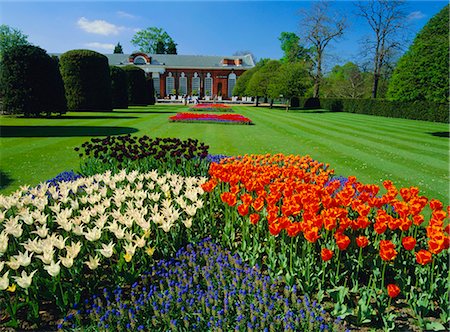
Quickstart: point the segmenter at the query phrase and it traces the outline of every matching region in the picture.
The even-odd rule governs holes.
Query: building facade
[[[134,53],[129,55],[123,54],[109,54],[105,55],[108,59],[110,65],[121,66],[130,65],[134,65],[143,69],[148,77],[152,78],[154,83],[155,91],[159,98],[163,98],[173,95],[195,95],[215,97],[220,96],[224,99],[231,99],[233,89],[236,83],[237,78],[245,71],[255,66],[251,55],[235,56],[200,56]]]

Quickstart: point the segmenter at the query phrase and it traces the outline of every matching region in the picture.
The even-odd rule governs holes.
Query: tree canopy
[[[276,74],[278,69],[282,63],[276,60],[270,60],[259,68],[252,76],[247,85],[246,93],[248,96],[263,97],[268,97],[268,88],[271,81]]]
[[[0,58],[6,50],[16,46],[23,45],[31,45],[28,41],[28,36],[24,34],[19,30],[4,24],[0,25]]]
[[[121,42],[118,42],[114,49],[113,53],[116,54],[123,54],[123,49],[121,44],[119,43]]]
[[[282,57],[282,62],[288,62],[292,63],[301,60],[309,61],[310,57],[309,50],[304,47],[300,44],[300,37],[292,32],[281,32],[279,39],[281,43],[281,48],[284,53],[283,59]]]
[[[370,97],[370,87],[372,76],[370,73],[362,71],[359,66],[352,62],[348,62],[342,66],[336,65],[324,79],[323,90],[322,89],[324,97],[351,98],[366,98]]]
[[[409,49],[399,61],[391,79],[388,90],[388,98],[393,100],[410,101],[424,100],[444,103],[449,101],[449,7],[448,4],[426,24],[416,37]]]
[[[132,45],[139,47],[139,51],[146,53],[155,54],[177,54],[176,45],[172,38],[168,34],[168,33],[161,28],[153,27],[148,27],[147,29],[136,32],[131,41]]]

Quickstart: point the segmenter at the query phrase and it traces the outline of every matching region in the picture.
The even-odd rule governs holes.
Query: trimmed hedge
[[[156,101],[155,94],[153,78],[151,77],[150,77],[146,79],[146,85],[147,103],[149,105],[154,105]]]
[[[2,61],[0,64],[0,84],[3,96],[3,112],[14,114],[37,115],[44,113],[48,115],[52,113],[64,114],[67,110],[67,106],[64,91],[63,82],[58,67],[58,62],[48,55],[45,50],[36,46],[28,45],[20,45],[9,49],[4,52]]]
[[[115,66],[110,66],[111,85],[112,93],[112,107],[115,108],[125,109],[128,108],[128,93],[127,80],[127,76],[125,72],[122,68]]]
[[[147,89],[146,90],[147,84],[144,70],[135,66],[131,65],[126,65],[128,66],[121,67],[125,72],[127,77],[128,87],[128,104],[131,106],[146,106],[148,102]]]
[[[60,60],[60,67],[65,87],[68,109],[71,110],[112,110],[112,100],[110,70],[106,56],[91,50],[71,50],[61,55]]]
[[[392,101],[381,99],[343,99],[321,98],[319,104],[314,104],[316,109],[323,108],[335,112],[345,112],[390,117],[448,123],[449,117],[448,104],[441,104],[432,102],[424,101],[407,102],[403,101]],[[307,102],[310,102],[310,98],[300,98],[300,107],[312,109],[307,106]]]

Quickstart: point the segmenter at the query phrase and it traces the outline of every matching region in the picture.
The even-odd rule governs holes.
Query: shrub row
[[[335,112],[345,112],[399,118],[437,122],[449,123],[449,118],[448,105],[425,101],[406,102],[402,101],[392,101],[380,99],[342,99],[324,98],[319,100],[316,98],[300,98],[300,107],[308,109],[316,109],[320,108],[329,110]]]

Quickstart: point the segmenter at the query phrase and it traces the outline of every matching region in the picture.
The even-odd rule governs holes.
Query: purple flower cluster
[[[78,327],[82,324],[100,331],[122,331],[126,330],[141,331],[320,331],[343,330],[342,322],[336,321],[329,323],[329,315],[315,302],[310,302],[308,296],[299,296],[296,287],[283,287],[281,280],[274,280],[262,272],[258,266],[252,267],[245,264],[238,255],[233,255],[207,239],[199,243],[180,250],[173,259],[160,261],[129,288],[117,288],[111,293],[105,290],[103,296],[93,296],[90,301],[85,301],[83,307],[65,318],[59,329]]]
[[[206,158],[207,161],[211,163],[220,163],[221,160],[224,159],[231,157],[221,154],[214,155],[208,154]]]
[[[151,138],[145,135],[139,138],[128,134],[121,136],[108,136],[104,138],[94,138],[89,141],[82,144],[81,148],[76,146],[75,151],[84,150],[84,154],[80,152],[80,157],[84,156],[98,158],[103,161],[111,160],[115,160],[120,163],[123,163],[130,160],[138,160],[148,157],[152,157],[159,161],[166,162],[169,158],[177,160],[185,159],[190,160],[196,158],[204,159],[207,155],[209,146],[195,139],[181,140],[177,138]]]
[[[58,175],[51,179],[46,181],[50,186],[53,186],[58,187],[58,183],[61,182],[70,182],[82,177],[81,175],[76,173],[72,170],[70,171],[65,171],[58,174]]]
[[[343,176],[333,176],[331,179],[326,182],[325,187],[329,186],[331,182],[338,181],[340,182],[340,186],[336,189],[332,195],[333,197],[338,193],[344,188],[348,181],[348,178]]]

